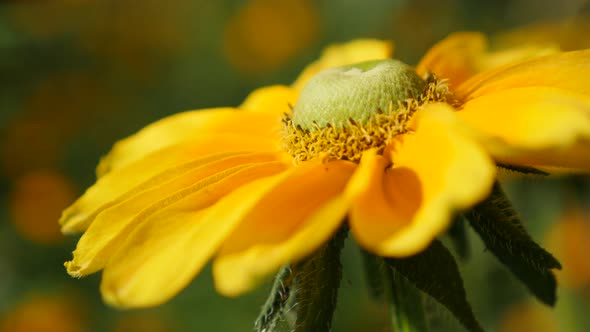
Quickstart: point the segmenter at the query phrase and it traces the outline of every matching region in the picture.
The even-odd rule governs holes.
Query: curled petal
[[[351,229],[355,237],[361,245],[379,255],[393,257],[403,257],[415,254],[425,248],[448,227],[455,212],[469,208],[485,198],[489,193],[495,177],[495,166],[484,150],[466,134],[450,108],[441,104],[435,104],[419,111],[415,116],[413,128],[416,132],[405,134],[394,143],[391,156],[392,166],[386,169],[387,161],[382,157],[370,152],[366,152],[358,169],[347,188],[347,195],[352,202]]]

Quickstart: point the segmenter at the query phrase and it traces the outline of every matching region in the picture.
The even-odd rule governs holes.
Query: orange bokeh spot
[[[498,331],[503,332],[520,332],[524,331],[547,332],[555,332],[559,331],[557,321],[551,308],[546,307],[539,303],[533,301],[516,304],[509,308],[500,321]]]
[[[236,69],[242,72],[252,74],[271,71],[283,65],[289,60],[311,44],[318,37],[319,21],[317,9],[310,0],[285,0],[281,1],[265,0],[251,0],[229,21],[225,31],[224,40],[224,50],[229,61]]]
[[[56,296],[44,295],[35,295],[26,299],[4,314],[0,321],[0,332],[77,332],[88,331],[85,327],[83,315],[80,306],[65,298]]]
[[[15,114],[7,123],[4,138],[0,143],[0,161],[1,171],[6,175],[13,178],[32,170],[54,168],[61,161],[65,149],[72,138],[84,131],[112,113],[121,112],[123,102],[111,94],[109,90],[100,81],[96,81],[85,74],[72,72],[52,75],[37,82],[23,102],[21,111]],[[96,138],[107,137],[107,134]]]
[[[406,1],[403,6],[396,8],[393,14],[392,25],[392,39],[398,45],[404,46],[396,48],[396,54],[401,54],[405,57],[410,57],[414,58],[428,50],[434,43],[442,38],[441,31],[449,31],[453,24],[457,18],[457,9],[459,5],[456,0],[427,1],[423,0]]]
[[[154,79],[154,72],[162,60],[173,58],[183,53],[191,43],[195,42],[196,34],[190,22],[195,19],[192,1],[170,1],[163,5],[161,1],[153,0],[141,1],[118,1],[107,4],[99,4],[90,12],[86,15],[88,19],[86,23],[79,25],[77,42],[80,46],[91,54],[107,61],[115,70],[129,74],[140,80]]]
[[[9,7],[6,15],[10,21],[11,27],[38,40],[49,41],[61,38],[101,60],[106,61],[109,66],[118,73],[129,74],[140,81],[154,78],[154,73],[161,61],[180,54],[195,40],[196,36],[192,23],[195,19],[195,3],[190,1],[170,1],[163,5],[161,1],[154,0],[132,1],[51,0],[53,1],[37,1]]]
[[[22,1],[17,5],[7,8],[8,18],[12,26],[17,30],[25,33],[36,39],[43,40],[49,40],[60,36],[73,29],[73,27],[84,21],[79,17],[86,11],[88,0],[54,0],[50,1]]]
[[[11,220],[19,234],[32,241],[47,244],[59,243],[63,238],[57,221],[59,218],[62,210],[72,203],[75,198],[75,191],[71,183],[59,173],[51,171],[35,171],[27,174],[19,178],[15,181],[13,189],[10,196],[10,206]]]
[[[561,262],[563,266],[562,270],[558,272],[558,276],[563,283],[572,288],[581,288],[590,286],[590,261],[587,254],[590,253],[590,211],[586,211],[579,207],[573,207],[566,212],[560,220],[556,222],[549,234],[547,242],[549,247]]]

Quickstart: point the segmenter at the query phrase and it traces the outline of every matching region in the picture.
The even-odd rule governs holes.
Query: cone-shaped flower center
[[[321,72],[309,81],[301,92],[292,114],[286,114],[283,120],[283,147],[293,158],[295,162],[308,160],[320,157],[332,159],[359,161],[363,151],[376,148],[380,154],[395,136],[408,132],[406,126],[413,113],[425,103],[445,101],[451,96],[445,81],[438,81],[432,74],[425,80],[421,79],[412,68],[397,60],[383,60],[366,62],[348,66],[329,69]]]
[[[426,82],[419,77],[411,67],[397,60],[381,60],[365,62],[348,66],[334,68],[323,71],[311,79],[303,89],[293,111],[292,120],[294,124],[306,129],[312,129],[314,122],[322,128],[329,124],[338,128],[348,124],[350,119],[358,123],[365,123],[377,112],[388,114],[398,109],[399,102],[419,96],[424,90]]]

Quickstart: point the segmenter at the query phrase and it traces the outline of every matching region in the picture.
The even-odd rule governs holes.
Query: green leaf
[[[458,215],[453,222],[447,233],[457,254],[461,259],[465,260],[469,258],[470,252],[469,242],[466,229],[464,218]]]
[[[402,259],[387,258],[385,261],[390,267],[403,276],[420,290],[429,295],[435,300],[447,308],[458,320],[464,327],[473,332],[481,332],[483,330],[474,315],[471,307],[466,298],[466,294],[460,274],[454,257],[443,244],[436,239],[426,250],[414,256]]]
[[[496,183],[490,196],[465,215],[474,229],[479,235],[488,249],[520,280],[525,284],[528,288],[540,301],[551,306],[555,304],[557,283],[551,269],[561,269],[561,264],[549,253],[532,240],[517,215],[498,183]]]
[[[255,328],[257,332],[264,332],[275,331],[276,326],[281,320],[285,308],[290,297],[293,278],[293,274],[291,268],[288,266],[283,266],[276,276],[271,289],[269,296],[266,301],[260,314],[255,322]]]
[[[342,267],[340,261],[340,256],[348,231],[347,227],[343,226],[327,243],[308,258],[294,266],[295,279],[297,315],[294,332],[299,332],[330,331],[332,324],[332,319],[336,306],[338,291],[342,275]]]

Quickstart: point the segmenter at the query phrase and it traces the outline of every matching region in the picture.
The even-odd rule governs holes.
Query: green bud
[[[292,117],[293,123],[307,129],[312,129],[314,121],[321,127],[331,124],[340,127],[347,125],[350,118],[358,123],[365,123],[379,110],[385,113],[394,112],[398,107],[398,101],[419,96],[426,86],[426,82],[419,77],[411,67],[399,61],[389,59],[364,62],[352,65],[328,69],[319,73],[308,82],[301,91],[299,99],[294,109]]]

